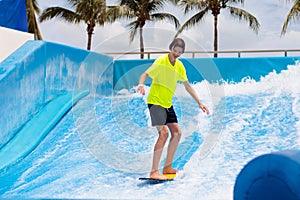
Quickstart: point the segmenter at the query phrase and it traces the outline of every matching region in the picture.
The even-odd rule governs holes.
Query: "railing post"
[[[238,58],[242,57],[241,56],[241,52],[239,50],[238,52]]]
[[[284,51],[284,56],[287,57],[287,50]]]

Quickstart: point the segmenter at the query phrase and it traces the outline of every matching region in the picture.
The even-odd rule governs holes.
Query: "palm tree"
[[[51,19],[55,17],[57,17],[61,18],[70,23],[74,23],[77,24],[81,22],[83,22],[87,25],[87,29],[86,29],[88,36],[87,50],[91,49],[92,36],[96,25],[104,26],[104,24],[106,21],[106,1],[104,0],[67,0],[74,9],[75,7],[75,11],[60,7],[50,7],[44,10],[40,17],[40,22]]]
[[[42,36],[40,32],[36,18],[35,13],[39,14],[40,12],[40,8],[39,10],[38,4],[36,0],[26,0],[26,10],[27,16],[28,28],[28,32],[34,34],[34,39],[38,40],[42,40]]]
[[[127,25],[130,29],[130,42],[132,42],[138,30],[139,30],[139,36],[140,46],[141,58],[144,58],[144,54],[143,29],[147,21],[169,20],[174,23],[176,29],[180,26],[178,19],[174,15],[167,13],[157,13],[157,11],[163,8],[165,4],[166,0],[120,0],[119,6],[110,6],[108,11],[108,15],[111,21],[114,21],[119,18],[136,19]]]
[[[290,20],[294,20],[299,19],[300,15],[300,0],[294,0],[294,4],[291,9],[287,16],[282,28],[281,35],[284,35],[285,34],[290,21]],[[286,0],[289,1],[291,0]]]
[[[240,20],[244,20],[248,22],[251,29],[257,34],[260,25],[257,19],[252,15],[248,12],[242,9],[235,7],[229,5],[232,4],[243,4],[245,0],[172,0],[176,3],[183,7],[186,14],[191,11],[195,10],[199,11],[186,21],[178,31],[176,36],[180,34],[184,29],[187,29],[195,25],[200,22],[210,10],[214,18],[214,51],[218,51],[218,17],[222,9],[228,10],[233,17],[237,17]],[[217,53],[214,53],[214,57],[218,57]]]

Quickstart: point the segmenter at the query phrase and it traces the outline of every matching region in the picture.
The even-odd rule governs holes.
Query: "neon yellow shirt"
[[[152,80],[151,88],[148,96],[147,103],[150,104],[160,105],[165,108],[168,108],[172,106],[172,98],[176,89],[177,83],[179,81],[184,82],[188,80],[186,75],[186,71],[184,66],[180,60],[176,59],[174,66],[169,62],[168,54],[160,57],[156,59],[154,63],[148,68],[146,72]]]

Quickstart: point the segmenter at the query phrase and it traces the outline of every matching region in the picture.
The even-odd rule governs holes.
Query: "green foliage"
[[[60,18],[70,23],[79,24],[77,23],[84,22],[87,26],[88,40],[87,49],[90,50],[91,48],[91,42],[94,29],[96,25],[104,26],[105,22],[107,22],[106,5],[106,0],[68,0],[69,3],[73,9],[73,10],[68,9],[60,7],[50,7],[44,10],[40,16],[40,22],[41,22],[55,18]]]
[[[203,21],[203,19],[210,11],[214,18],[214,51],[218,51],[218,26],[217,28],[218,21],[218,17],[222,10],[228,11],[232,16],[241,20],[248,22],[250,28],[257,33],[260,25],[257,19],[252,15],[248,12],[242,9],[232,6],[238,4],[243,4],[245,0],[174,0],[172,1],[183,8],[185,13],[186,14],[192,11],[198,11],[193,16],[184,23],[178,31],[176,35],[177,37],[184,30],[188,29]],[[217,57],[217,53],[213,56]]]
[[[159,12],[165,5],[165,0],[120,0],[119,5],[117,6],[111,6],[107,12],[109,20],[112,22],[118,19],[124,18],[127,19],[134,19],[126,26],[129,27],[130,33],[130,41],[131,43],[134,39],[138,30],[140,35],[140,51],[144,53],[143,32],[143,28],[147,21],[161,21],[166,20],[172,22],[177,29],[180,25],[178,19],[174,15],[167,13],[163,13]],[[141,54],[141,58],[143,58],[143,54]]]
[[[294,2],[294,3],[284,22],[281,33],[281,35],[284,35],[286,33],[288,25],[289,25],[290,21],[294,20],[295,21],[299,19],[300,15],[300,0],[293,0]]]

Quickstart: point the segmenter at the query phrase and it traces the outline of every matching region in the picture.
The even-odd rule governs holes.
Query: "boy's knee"
[[[159,132],[160,136],[166,138],[168,138],[169,132],[168,133],[168,128],[164,126],[159,130]]]
[[[181,135],[181,132],[179,131],[177,131],[173,133],[173,137],[179,137],[180,139]]]

